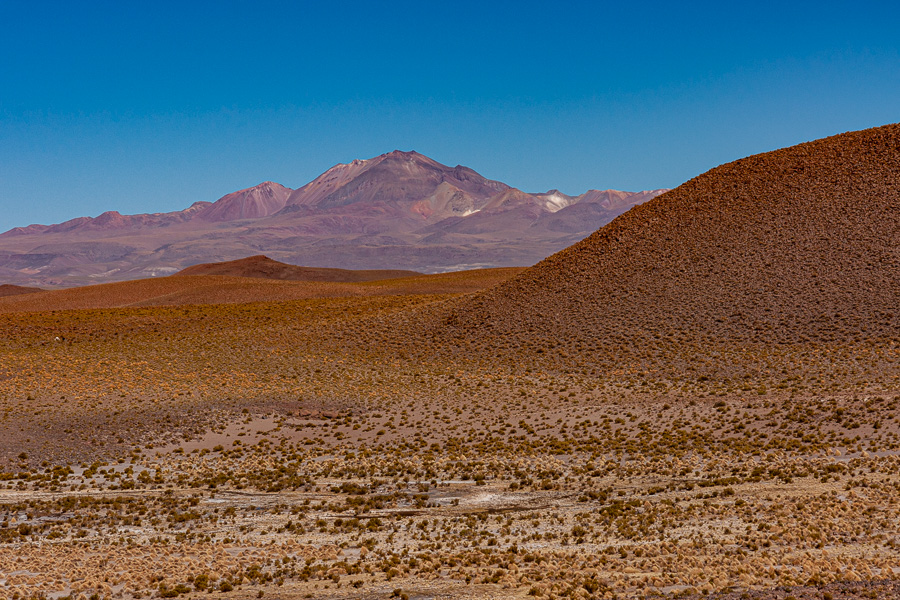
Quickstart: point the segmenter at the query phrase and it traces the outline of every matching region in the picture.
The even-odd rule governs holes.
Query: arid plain
[[[0,296],[0,597],[461,598],[876,598],[897,596],[900,571],[900,125],[832,137],[723,165],[631,210],[581,242],[528,269],[498,269],[353,282],[276,280],[223,274],[183,276]]]

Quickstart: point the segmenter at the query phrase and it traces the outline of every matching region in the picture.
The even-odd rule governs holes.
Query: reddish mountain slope
[[[369,160],[359,160],[335,166],[312,182],[293,192],[288,199],[286,208],[274,221],[299,233],[318,235],[335,235],[410,234],[429,224],[451,217],[462,217],[477,211],[495,195],[510,189],[505,183],[489,180],[464,166],[448,167],[418,153],[395,151]]]
[[[211,222],[219,222],[261,218],[274,214],[283,208],[292,190],[276,183],[270,182],[265,182],[254,187],[238,191],[227,195],[197,213],[197,218]]]
[[[896,339],[900,332],[900,149],[900,124],[826,138],[722,165],[626,213],[581,242],[541,262],[518,277],[457,307],[440,335],[484,337],[484,331],[555,356],[562,348],[581,349],[579,357],[590,360],[592,349],[627,357],[625,349],[648,343],[664,355],[685,340],[756,344]]]
[[[213,275],[299,281],[342,282],[353,282],[374,281],[416,276],[422,273],[405,270],[352,270],[304,267],[292,265],[275,261],[263,255],[258,255],[233,261],[199,264],[184,269],[176,274],[180,276],[195,275]]]
[[[337,165],[312,182],[293,192],[288,200],[290,206],[312,207],[322,210],[355,204],[397,203],[403,205],[413,205],[433,196],[442,184],[479,202],[483,202],[494,195],[509,188],[506,184],[486,179],[471,169],[458,165],[452,169],[416,152],[395,151],[369,160],[352,162],[348,164]]]

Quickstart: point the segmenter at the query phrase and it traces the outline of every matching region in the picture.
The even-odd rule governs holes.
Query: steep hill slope
[[[485,331],[553,355],[553,348],[581,348],[580,357],[590,359],[591,352],[622,352],[648,342],[662,353],[684,340],[767,344],[898,339],[900,327],[900,124],[848,133],[724,164],[626,213],[581,242],[549,258],[510,281],[455,308],[440,335],[473,336]]]

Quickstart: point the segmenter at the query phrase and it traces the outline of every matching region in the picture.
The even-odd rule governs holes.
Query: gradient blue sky
[[[51,223],[113,209],[125,213],[177,210],[269,179],[297,188],[334,164],[398,149],[418,151],[446,164],[465,164],[484,175],[532,192],[556,188],[573,195],[591,188],[644,189],[672,187],[725,161],[842,132],[900,121],[900,8],[896,2],[555,2],[209,2],[34,2],[0,0],[0,231],[34,222]]]

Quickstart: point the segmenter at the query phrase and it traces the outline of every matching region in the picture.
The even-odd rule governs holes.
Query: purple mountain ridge
[[[338,164],[296,191],[271,181],[229,194],[214,202],[200,201],[181,211],[128,215],[109,210],[96,217],[81,217],[57,224],[16,227],[0,235],[0,283],[60,287],[166,275],[196,264],[234,260],[263,253],[276,260],[296,265],[350,269],[405,269],[435,272],[481,267],[530,265],[576,242],[631,208],[667,190],[626,192],[591,190],[576,197],[553,190],[533,195],[484,177],[466,166],[448,167],[416,152],[395,151],[370,159]]]

